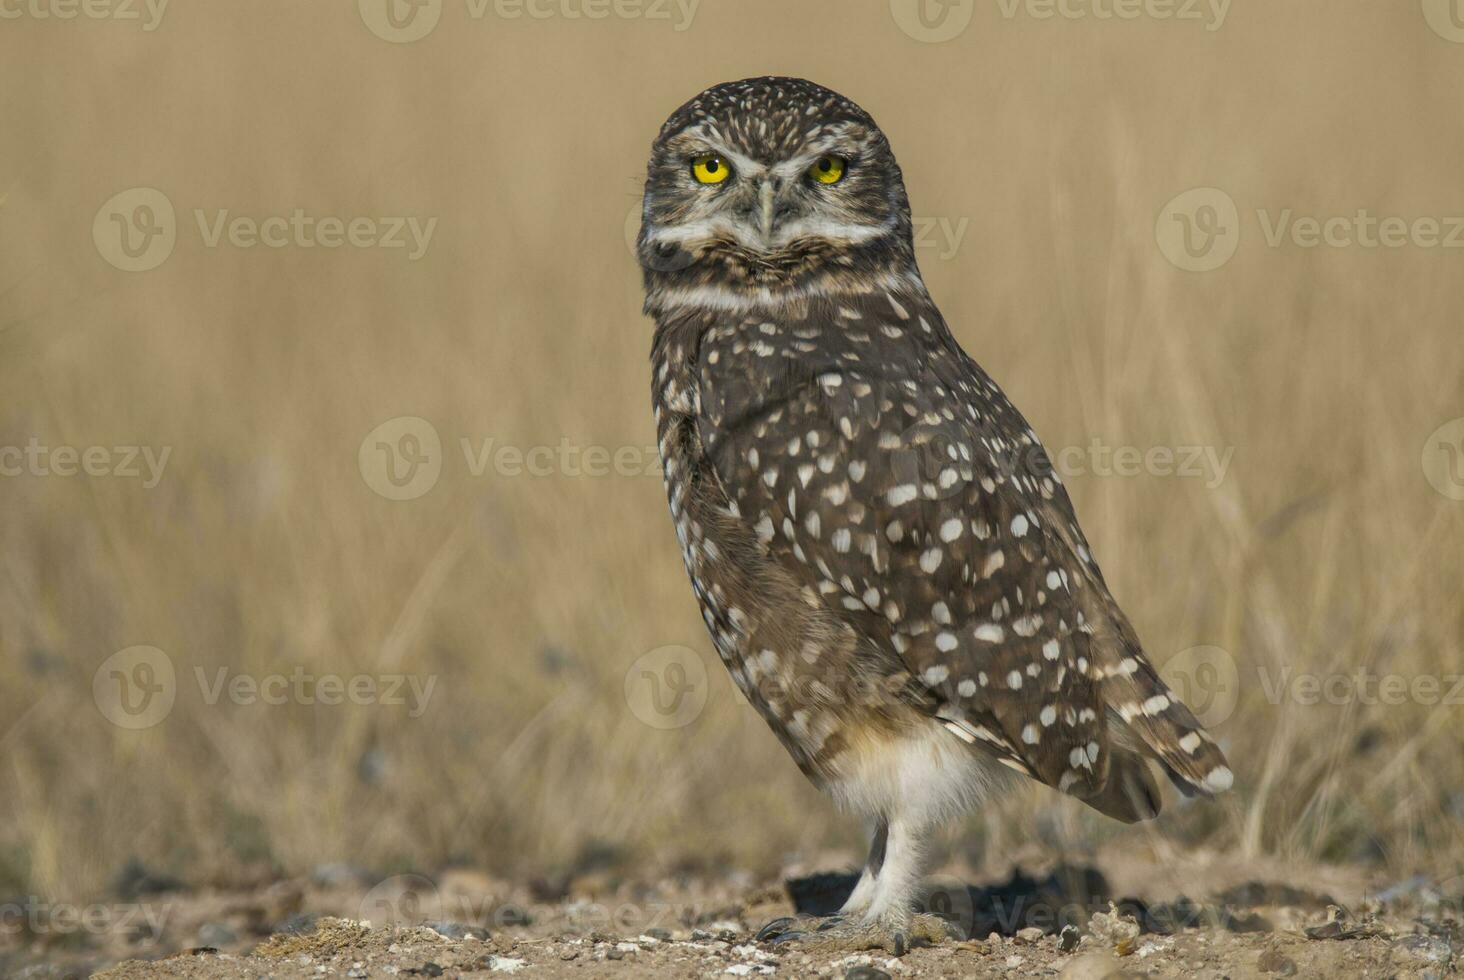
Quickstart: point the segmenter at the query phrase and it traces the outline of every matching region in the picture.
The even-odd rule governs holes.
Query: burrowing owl
[[[649,315],[654,317],[653,400],[670,509],[703,618],[732,677],[810,779],[876,827],[869,861],[843,912],[848,924],[897,949],[909,939],[922,842],[934,825],[982,799],[1014,772],[1047,784],[1119,820],[1157,815],[1161,798],[1146,759],[1155,760],[1184,793],[1207,795],[1228,789],[1233,779],[1221,751],[1154,671],[1091,554],[1065,490],[1032,429],[991,378],[960,348],[923,284],[913,252],[911,215],[901,173],[884,134],[861,108],[830,90],[800,79],[766,77],[717,85],[675,111],[651,148],[638,247]]]

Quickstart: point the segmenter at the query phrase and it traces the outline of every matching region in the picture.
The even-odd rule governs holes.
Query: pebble
[[[1258,960],[1257,966],[1262,972],[1278,974],[1282,976],[1294,976],[1297,972],[1297,967],[1294,961],[1279,951],[1273,949],[1262,953]]]
[[[892,980],[890,974],[871,965],[857,965],[850,968],[844,975],[844,980]]]
[[[489,939],[490,935],[488,931],[480,926],[463,924],[457,922],[435,921],[426,923],[426,926],[445,938],[451,940],[462,940],[468,938],[483,940]]]
[[[1116,958],[1106,953],[1087,953],[1074,958],[1065,965],[1059,974],[1060,980],[1119,980],[1129,975],[1122,968]]]
[[[1433,963],[1446,964],[1454,957],[1452,947],[1445,940],[1425,935],[1415,935],[1404,938],[1396,944],[1398,948],[1415,958]]]

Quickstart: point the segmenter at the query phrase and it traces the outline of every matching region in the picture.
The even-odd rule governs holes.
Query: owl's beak
[[[775,189],[772,180],[763,180],[759,188],[759,228],[764,241],[770,242],[772,238],[775,213]]]

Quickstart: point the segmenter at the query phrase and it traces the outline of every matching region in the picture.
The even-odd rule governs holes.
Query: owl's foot
[[[816,953],[854,953],[878,949],[895,956],[903,956],[912,947],[938,944],[947,937],[945,922],[934,915],[913,914],[896,919],[852,920],[839,916],[820,918],[806,916],[782,918],[769,923],[756,935],[758,940],[776,944],[795,943],[803,950]]]
[[[802,914],[795,916],[787,916],[772,920],[763,926],[755,935],[756,941],[776,944],[804,939],[808,934],[827,931],[837,927],[845,921],[842,915],[834,915],[823,917]]]

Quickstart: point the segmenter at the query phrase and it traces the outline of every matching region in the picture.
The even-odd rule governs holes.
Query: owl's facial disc
[[[715,292],[722,297],[792,300],[810,290],[868,289],[883,281],[918,279],[908,202],[900,169],[884,135],[866,111],[833,91],[801,79],[768,77],[723,83],[702,92],[670,115],[653,144],[647,172],[637,250],[652,304],[694,289]]]

